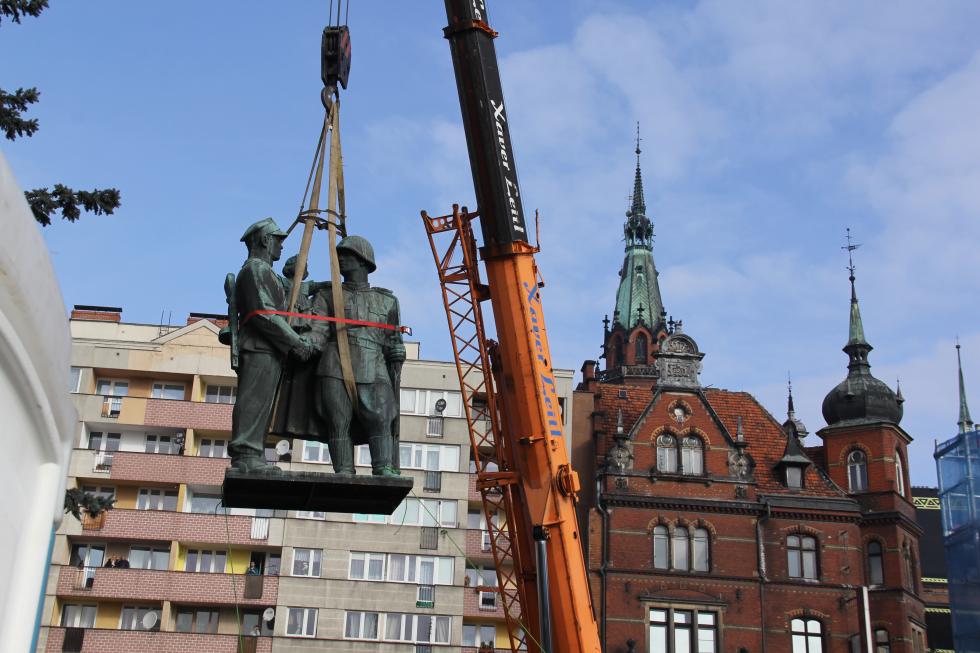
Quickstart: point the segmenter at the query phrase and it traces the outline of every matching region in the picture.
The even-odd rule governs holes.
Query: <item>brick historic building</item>
[[[586,361],[573,412],[573,461],[582,478],[581,518],[595,603],[605,652],[843,652],[863,650],[861,587],[868,587],[869,638],[876,653],[926,651],[924,605],[920,597],[919,528],[911,499],[906,452],[911,438],[900,426],[903,398],[871,374],[868,353],[852,271],[847,376],[823,401],[824,425],[813,438],[794,415],[791,391],[783,424],[747,393],[703,387],[699,379],[704,354],[679,322],[666,319],[652,253],[652,224],[646,216],[639,160],[632,203],[624,228],[626,251],[612,320],[605,319],[603,369],[594,361]]]

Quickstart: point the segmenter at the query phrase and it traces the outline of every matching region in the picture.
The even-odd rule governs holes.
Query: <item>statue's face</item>
[[[338,264],[341,274],[346,275],[362,270],[367,270],[367,265],[361,258],[355,255],[342,248],[338,253]]]
[[[266,242],[268,250],[270,253],[272,261],[277,261],[281,257],[284,238],[268,235],[270,236],[266,236],[267,241]]]

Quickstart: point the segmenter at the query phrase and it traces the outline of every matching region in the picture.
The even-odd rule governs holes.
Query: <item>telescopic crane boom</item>
[[[497,34],[489,27],[484,0],[445,0],[448,20],[444,33],[450,44],[479,214],[483,246],[480,251],[486,274],[486,285],[479,283],[476,263],[468,269],[475,310],[479,314],[478,302],[489,298],[496,328],[493,380],[487,382],[495,398],[494,425],[502,457],[499,472],[478,472],[482,489],[492,483],[512,494],[509,529],[515,556],[521,559],[520,589],[523,622],[531,635],[527,640],[530,651],[573,653],[601,653],[591,602],[586,568],[575,510],[578,479],[569,462],[545,325],[535,251],[529,242],[493,40]],[[487,341],[478,344],[486,360]],[[461,383],[465,371],[460,367]]]

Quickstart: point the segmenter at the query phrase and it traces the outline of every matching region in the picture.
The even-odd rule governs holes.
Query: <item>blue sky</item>
[[[600,351],[602,315],[611,312],[622,253],[621,227],[632,181],[635,122],[641,121],[646,202],[657,233],[654,252],[666,307],[705,350],[703,383],[753,392],[779,419],[784,416],[786,371],[793,374],[797,412],[812,432],[823,426],[819,402],[845,374],[848,295],[844,231],[849,225],[857,239],[858,286],[875,375],[893,385],[899,377],[907,400],[903,426],[912,436],[912,482],[934,484],[933,439],[952,436],[957,418],[954,337],[959,334],[975,410],[980,413],[980,336],[975,244],[980,242],[980,132],[975,128],[980,86],[980,4],[973,2],[580,2],[520,3],[490,2],[526,212],[540,209],[547,317],[555,365],[575,369]],[[93,0],[85,3],[55,2],[41,18],[0,25],[0,86],[39,86],[42,102],[30,113],[42,122],[35,137],[0,145],[24,188],[61,182],[80,188],[114,186],[123,192],[119,213],[44,229],[67,303],[122,305],[126,320],[156,323],[162,313],[181,323],[189,311],[223,311],[222,278],[239,266],[245,253],[238,239],[245,225],[270,214],[286,225],[296,215],[320,123],[318,49],[327,1],[158,3]],[[353,72],[342,110],[350,230],[373,240],[381,266],[372,281],[395,290],[428,359],[450,356],[432,261],[417,212],[447,213],[452,202],[475,205],[440,1],[352,0]],[[325,279],[327,255],[314,242],[312,276]]]

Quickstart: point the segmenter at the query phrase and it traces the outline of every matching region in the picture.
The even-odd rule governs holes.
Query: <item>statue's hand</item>
[[[290,349],[290,354],[301,361],[306,361],[310,359],[314,351],[314,346],[307,337],[301,336],[299,342]]]

